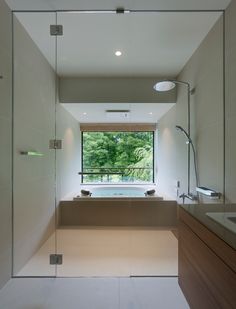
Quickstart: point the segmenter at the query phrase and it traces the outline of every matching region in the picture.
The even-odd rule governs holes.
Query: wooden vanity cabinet
[[[179,211],[179,284],[189,304],[191,309],[199,309],[236,308],[236,251],[212,232],[180,206]]]

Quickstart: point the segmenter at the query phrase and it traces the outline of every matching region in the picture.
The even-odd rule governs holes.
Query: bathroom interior
[[[234,86],[228,79],[229,61],[234,55],[225,33],[227,23],[224,10],[192,11],[133,11],[120,8],[113,11],[60,11],[36,12],[14,11],[12,17],[12,60],[12,138],[12,189],[12,277],[96,277],[179,276],[179,283],[189,303],[200,302],[192,291],[185,270],[194,275],[191,259],[198,260],[199,256],[187,246],[192,242],[200,239],[217,258],[223,259],[230,276],[235,280],[236,219],[234,173],[235,163],[232,159],[235,153],[234,136],[235,112],[229,90],[235,94]],[[150,133],[152,137],[152,159],[150,180],[143,181],[127,178],[125,173],[112,169],[97,172],[84,166],[85,134],[94,132],[129,133]],[[231,285],[224,283],[228,290],[220,300],[229,304],[235,301]],[[219,252],[204,239],[208,232],[215,246],[222,246]],[[208,288],[208,282],[203,275],[203,280],[210,294],[220,288],[216,285]],[[204,295],[203,300],[211,305],[220,301]],[[197,292],[202,293],[202,288],[195,287]],[[194,234],[192,241],[188,231]]]

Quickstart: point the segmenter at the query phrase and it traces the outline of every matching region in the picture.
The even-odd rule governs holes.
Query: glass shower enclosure
[[[203,186],[211,186],[224,193],[224,124],[223,99],[223,30],[222,18],[218,12],[134,12],[130,14],[117,14],[113,12],[13,12],[13,277],[32,277],[79,276],[83,273],[78,246],[83,242],[74,231],[80,227],[65,227],[60,224],[60,203],[73,201],[74,194],[79,194],[81,181],[81,137],[79,125],[80,120],[86,122],[84,110],[76,109],[76,104],[94,103],[98,104],[123,102],[128,107],[135,103],[145,104],[145,91],[152,96],[150,102],[157,104],[163,102],[164,95],[158,103],[153,87],[157,80],[161,78],[153,65],[148,67],[146,61],[151,58],[158,61],[155,40],[156,34],[159,29],[158,46],[163,43],[165,51],[162,56],[173,60],[173,50],[168,48],[168,44],[175,44],[175,55],[183,55],[182,47],[185,43],[189,58],[193,56],[188,50],[190,39],[196,51],[204,37],[194,37],[201,17],[209,31],[216,22],[219,35],[217,47],[218,65],[217,78],[218,100],[210,95],[206,85],[209,81],[208,74],[214,66],[206,56],[195,54],[195,63],[201,60],[204,65],[203,75],[199,77],[196,69],[183,70],[187,60],[175,76],[196,86],[196,92],[191,95],[189,108],[187,104],[187,90],[179,85],[177,97],[169,95],[169,103],[177,103],[175,117],[171,124],[166,122],[160,129],[158,147],[165,147],[161,157],[166,157],[165,164],[158,166],[158,182],[161,177],[166,181],[166,175],[172,175],[173,170],[167,173],[169,156],[176,152],[177,169],[176,173],[181,187],[176,188],[176,199],[181,202],[177,193],[187,192],[187,177],[190,173],[191,191],[195,192],[196,186],[192,153],[188,156],[188,148],[182,135],[176,133],[175,125],[180,125],[184,128],[191,127],[191,138],[196,148],[200,181]],[[162,29],[173,31],[172,21],[175,25],[179,35],[178,39],[165,42],[167,38],[162,36]],[[153,30],[152,44],[146,44],[144,53],[140,44],[140,36],[147,40]],[[167,76],[169,71],[165,70],[171,62],[161,62],[162,69]],[[123,58],[115,57],[115,51],[124,50]],[[211,144],[211,155],[206,156],[206,149],[210,140]],[[208,107],[210,113],[203,112],[209,102],[213,105]],[[199,201],[209,203],[208,199],[201,196]],[[216,118],[220,120],[216,131],[214,127]],[[174,181],[167,185],[174,191]],[[192,25],[192,32],[187,28],[184,23]],[[145,86],[136,83],[147,79]],[[219,200],[211,200],[210,203],[219,203]],[[157,21],[161,24],[162,28],[157,28]],[[214,152],[219,155],[214,159]],[[131,97],[130,102],[124,100]],[[214,131],[214,141],[211,137]],[[152,112],[149,117],[154,117]],[[187,164],[189,158],[189,169]]]

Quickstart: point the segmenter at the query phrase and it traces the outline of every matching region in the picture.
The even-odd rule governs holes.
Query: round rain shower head
[[[153,89],[159,92],[164,92],[169,91],[175,87],[176,85],[177,84],[173,81],[170,81],[166,80],[167,81],[161,81],[156,83],[153,88],[155,88]]]

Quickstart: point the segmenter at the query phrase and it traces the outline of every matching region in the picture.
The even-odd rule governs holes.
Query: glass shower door
[[[55,112],[56,90],[55,57],[55,47],[56,37],[50,34],[50,26],[56,23],[56,13],[43,12],[20,12],[13,15],[14,61],[13,77],[14,81],[13,94],[14,99],[13,106],[13,134],[14,138],[13,149],[13,251],[13,276],[56,276],[56,266],[51,264],[55,258],[56,247],[55,224],[56,220],[55,203],[55,150],[49,146],[55,138]]]
[[[73,205],[73,198],[79,191],[80,181],[80,177],[78,173],[80,170],[80,136],[79,123],[71,113],[67,109],[68,104],[64,102],[61,92],[61,84],[62,78],[66,76],[71,77],[71,71],[75,65],[72,58],[75,46],[71,44],[75,37],[77,28],[72,26],[74,20],[74,16],[79,14],[68,12],[57,12],[57,24],[59,32],[56,38],[57,44],[57,60],[58,94],[56,105],[56,138],[61,144],[60,149],[56,150],[56,195],[57,221],[57,252],[63,256],[63,263],[57,267],[57,276],[66,277],[73,277],[77,275],[75,264],[81,267],[81,263],[78,260],[78,248],[77,243],[79,240],[78,229],[74,227],[65,225],[64,219],[64,212]],[[74,263],[76,260],[78,263]],[[78,61],[79,62],[79,54]]]

